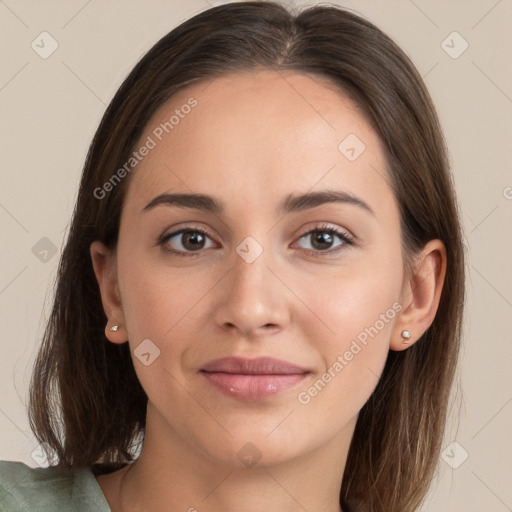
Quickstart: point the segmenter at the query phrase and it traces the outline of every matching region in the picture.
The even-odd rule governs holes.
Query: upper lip
[[[201,367],[201,371],[210,372],[218,372],[234,374],[259,375],[283,375],[304,374],[309,372],[309,370],[293,364],[286,361],[269,357],[261,357],[250,359],[238,357],[228,357],[209,361]]]

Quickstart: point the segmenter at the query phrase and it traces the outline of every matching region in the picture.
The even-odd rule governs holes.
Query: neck
[[[97,478],[113,512],[128,512],[146,509],[158,512],[203,512],[220,510],[224,512],[274,510],[286,512],[340,512],[339,498],[342,478],[349,446],[355,424],[355,419],[342,432],[325,444],[306,454],[273,464],[263,466],[241,467],[238,461],[229,462],[216,460],[199,451],[169,428],[158,414],[150,414],[148,406],[148,418],[143,448],[138,459],[132,464],[115,473]]]

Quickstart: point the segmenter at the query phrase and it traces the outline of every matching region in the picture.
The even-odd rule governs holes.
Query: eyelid
[[[346,230],[324,222],[309,229],[299,236],[298,241],[316,231],[321,231],[330,232],[335,235],[338,236],[343,243],[338,246],[334,249],[330,249],[323,251],[315,251],[311,249],[304,249],[305,251],[309,251],[309,253],[322,254],[328,254],[337,252],[341,246],[348,245],[353,245],[355,242],[355,236]]]
[[[197,232],[201,233],[206,236],[212,240],[214,239],[206,229],[198,226],[190,225],[185,226],[181,227],[175,229],[170,232],[164,232],[158,239],[156,245],[163,244],[169,239],[179,234],[186,232]]]

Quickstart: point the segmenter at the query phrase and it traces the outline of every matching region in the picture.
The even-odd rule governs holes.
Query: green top
[[[51,467],[34,469],[21,462],[7,461],[0,461],[0,512],[58,512],[62,511],[77,512],[112,512],[91,469],[87,468],[73,471]]]

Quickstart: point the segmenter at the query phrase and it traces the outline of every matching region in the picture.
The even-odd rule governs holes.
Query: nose
[[[266,251],[264,251],[256,260],[249,263],[236,254],[234,260],[234,265],[222,283],[216,306],[215,317],[215,323],[224,330],[232,333],[238,337],[242,336],[249,339],[266,334],[274,334],[286,328],[290,318],[290,310],[288,302],[291,295],[274,269],[269,268],[270,259],[266,257]]]

